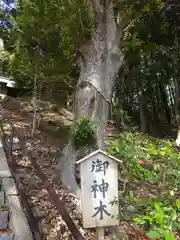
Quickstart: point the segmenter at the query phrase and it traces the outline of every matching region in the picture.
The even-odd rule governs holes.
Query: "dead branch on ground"
[[[54,190],[52,185],[48,180],[46,176],[42,171],[40,167],[37,163],[36,158],[31,154],[33,153],[29,152],[29,158],[35,170],[38,177],[40,178],[48,192],[51,200],[52,202],[56,207],[58,211],[67,225],[73,236],[76,240],[85,240],[81,233],[79,231],[71,218],[68,213],[64,205],[64,202],[58,198],[58,197],[55,191]]]
[[[8,156],[9,164],[12,165],[13,165],[12,159],[12,155],[13,141],[14,136],[15,132],[14,129],[14,125],[11,125],[11,129],[9,142],[8,147]]]

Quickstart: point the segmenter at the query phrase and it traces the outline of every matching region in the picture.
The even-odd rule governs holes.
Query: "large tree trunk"
[[[80,50],[82,55],[80,62],[80,75],[77,86],[75,109],[75,120],[81,117],[87,116],[90,120],[95,120],[97,124],[97,147],[103,148],[105,126],[108,120],[109,106],[111,99],[112,86],[120,67],[123,62],[123,55],[119,48],[122,37],[122,32],[118,27],[114,19],[113,8],[109,0],[100,1],[102,0],[91,0],[92,6],[94,10],[96,18],[96,28],[93,33],[91,41],[86,46],[82,46]],[[61,159],[58,168],[60,170],[62,183],[73,193],[80,197],[80,190],[75,178],[75,163],[80,154],[82,158],[82,150],[76,151],[70,141],[64,150],[64,155]],[[89,153],[93,149],[86,149],[83,155]]]

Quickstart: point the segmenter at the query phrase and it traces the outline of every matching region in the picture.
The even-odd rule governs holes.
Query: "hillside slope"
[[[123,160],[123,164],[119,167],[120,174],[119,183],[119,188],[120,224],[118,229],[119,240],[132,239],[165,239],[167,240],[180,239],[180,183],[180,154],[169,139],[161,140],[154,138],[132,131],[126,132],[119,134],[110,122],[107,129],[106,137],[108,140],[108,151],[113,155]],[[82,219],[75,210],[76,198],[67,192],[59,183],[59,177],[55,169],[57,161],[55,160],[61,155],[61,150],[68,140],[68,133],[73,119],[73,115],[65,109],[59,109],[55,106],[48,103],[42,103],[41,112],[41,120],[40,129],[36,130],[35,137],[31,140],[33,110],[30,102],[22,99],[9,99],[2,104],[5,110],[5,116],[3,122],[3,127],[7,128],[10,123],[23,128],[26,130],[26,144],[32,147],[34,153],[38,158],[38,163],[52,184],[59,198],[63,200],[71,216],[86,239],[94,239],[94,231],[90,230],[86,231],[82,229]],[[31,164],[17,147],[17,151],[13,151],[13,159],[19,165],[16,169],[16,174],[20,179],[39,228],[42,234],[42,239],[52,240],[67,239],[72,239],[71,235],[61,217],[51,202],[48,194],[39,178],[37,176]],[[109,236],[113,228],[106,231]]]

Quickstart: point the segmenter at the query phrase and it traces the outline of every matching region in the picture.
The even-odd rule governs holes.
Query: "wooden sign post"
[[[81,189],[82,200],[83,220],[83,228],[97,228],[97,240],[104,240],[104,227],[118,225],[119,221],[115,218],[118,214],[118,204],[111,205],[111,202],[116,198],[118,201],[118,171],[117,166],[118,162],[122,163],[121,161],[109,155],[105,152],[101,150],[98,150],[94,152],[76,162],[80,165]],[[115,216],[114,218],[111,216]]]

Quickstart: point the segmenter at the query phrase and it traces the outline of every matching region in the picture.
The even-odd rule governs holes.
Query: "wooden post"
[[[97,240],[104,240],[105,236],[104,231],[104,227],[97,227],[96,230],[96,236]],[[104,141],[100,141],[100,147],[99,145],[100,149],[104,149]]]
[[[104,228],[102,227],[98,227],[100,228],[96,228],[96,236],[97,240],[104,240],[105,236],[104,235]]]

